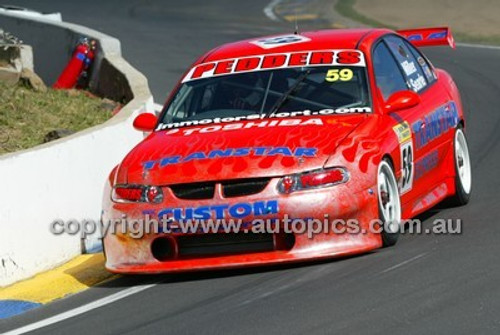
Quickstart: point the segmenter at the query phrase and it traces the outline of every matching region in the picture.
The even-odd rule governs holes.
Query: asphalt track
[[[101,307],[38,330],[35,334],[156,334],[162,333],[313,334],[390,334],[394,333],[415,334],[498,334],[500,330],[500,226],[499,222],[500,154],[500,66],[500,50],[460,47],[454,51],[443,47],[426,51],[435,64],[451,72],[461,90],[467,116],[467,125],[474,170],[473,195],[469,206],[458,208],[439,208],[426,213],[424,226],[429,227],[435,218],[463,219],[463,234],[452,236],[426,235],[404,235],[395,247],[356,257],[298,266],[204,273],[173,276],[124,277],[11,319],[0,321],[0,332],[20,327],[126,290],[130,295]],[[40,10],[61,11],[65,20],[90,26],[119,38],[122,42],[124,56],[147,76],[157,101],[162,101],[184,69],[201,53],[224,42],[270,33],[292,31],[292,25],[269,20],[263,13],[267,0],[237,2],[226,0],[215,3],[200,0],[166,1],[157,0],[139,1],[105,1],[89,0],[75,3],[64,0],[36,1],[16,1],[20,5]],[[157,284],[141,287],[142,291],[132,295],[131,286]]]

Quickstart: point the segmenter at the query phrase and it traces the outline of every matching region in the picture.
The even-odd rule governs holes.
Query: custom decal
[[[246,147],[241,148],[216,149],[208,152],[195,152],[185,156],[181,155],[171,156],[164,157],[158,160],[144,161],[143,166],[144,170],[150,170],[156,167],[162,168],[168,165],[178,164],[193,161],[207,160],[232,157],[246,157],[250,156],[257,157],[270,157],[274,156],[293,157],[315,157],[317,152],[316,148],[299,147],[294,149],[287,147]]]
[[[267,38],[250,41],[250,43],[258,46],[264,49],[269,49],[278,47],[285,46],[298,43],[307,42],[311,40],[310,38],[301,35],[295,34],[286,34],[288,35],[283,35]]]
[[[262,55],[250,56],[238,58],[228,59],[204,63],[194,66],[182,80],[183,83],[194,80],[219,76],[224,75],[276,69],[285,68],[292,68],[310,66],[365,66],[365,61],[362,52],[358,50],[316,50]]]
[[[452,101],[438,108],[430,114],[412,124],[413,133],[415,134],[415,143],[417,150],[427,145],[428,143],[446,133],[447,131],[456,127],[458,123],[458,111],[455,102]]]
[[[158,218],[161,219],[165,217],[168,218],[172,218],[176,221],[187,220],[206,220],[213,219],[220,220],[229,217],[237,219],[242,219],[251,216],[263,216],[275,214],[278,214],[279,208],[277,200],[269,200],[267,201],[245,202],[233,204],[222,204],[205,206],[181,208],[167,208],[158,212]]]
[[[399,185],[401,194],[405,193],[412,189],[413,182],[414,176],[414,154],[412,136],[410,125],[405,121],[400,123],[393,127],[393,129],[397,137],[400,144],[401,162],[401,177]]]
[[[339,114],[366,113],[372,113],[371,107],[351,107],[349,108],[324,109],[315,111],[308,110],[287,112],[279,112],[271,115],[261,114],[254,114],[230,117],[220,117],[208,119],[191,120],[169,123],[160,123],[155,130],[157,131],[168,130],[167,134],[174,134],[179,132],[178,128],[212,125],[227,124],[223,126],[215,126],[203,128],[205,132],[211,132],[219,130],[247,129],[251,128],[260,127],[290,126],[303,125],[323,125],[323,120],[319,118],[301,119],[287,119],[291,117],[314,116],[323,116]],[[201,127],[184,131],[186,135],[202,130]],[[254,121],[255,122],[237,123],[233,122],[248,121]],[[286,119],[287,120],[274,120],[277,119]]]
[[[353,71],[350,69],[346,68],[344,69],[332,69],[327,72],[325,79],[328,82],[336,82],[340,80],[342,82],[346,81],[350,81],[353,77]]]

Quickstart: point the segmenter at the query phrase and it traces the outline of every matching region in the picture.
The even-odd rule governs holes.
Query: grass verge
[[[358,22],[372,27],[381,28],[388,28],[394,30],[401,28],[388,24],[384,23],[366,16],[358,12],[354,9],[354,5],[357,0],[338,0],[334,7],[334,10],[343,16]],[[500,36],[478,36],[464,33],[460,32],[452,32],[457,42],[473,43],[480,44],[496,45],[500,45]]]
[[[373,27],[379,28],[383,28],[396,29],[396,27],[381,22],[363,15],[355,10],[354,7],[356,0],[338,0],[334,7],[334,10],[343,16],[363,24]]]
[[[36,92],[22,85],[10,87],[0,83],[0,154],[30,148],[43,143],[46,134],[54,130],[63,129],[75,132],[100,124],[109,119],[112,115],[111,111],[104,106],[101,99],[90,97],[81,91],[71,90],[67,91],[48,89],[47,93]]]

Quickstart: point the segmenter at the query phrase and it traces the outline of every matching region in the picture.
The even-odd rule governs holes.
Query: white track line
[[[283,0],[272,0],[264,9],[264,14],[269,18],[274,21],[280,21],[280,20],[274,11],[274,7],[275,7]]]
[[[384,270],[379,273],[381,274],[386,273],[396,269],[407,264],[423,257],[429,253],[425,252],[402,262],[395,265]]]
[[[487,49],[500,50],[500,46],[487,45],[479,44],[461,43],[457,43],[456,45],[460,47],[478,48]]]
[[[82,306],[65,312],[43,320],[3,333],[3,335],[15,335],[22,334],[42,328],[68,319],[95,309],[112,303],[155,286],[157,283],[142,285],[135,286],[97,300]]]

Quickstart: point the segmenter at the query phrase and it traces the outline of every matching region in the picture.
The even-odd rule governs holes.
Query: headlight
[[[138,185],[114,185],[112,192],[112,200],[115,202],[136,202],[155,203],[159,203],[163,201],[163,192],[161,188],[156,186]]]
[[[278,188],[279,192],[288,194],[295,191],[327,187],[345,183],[349,180],[349,173],[344,167],[336,167],[334,168],[324,169],[286,176],[280,179],[278,183]]]

